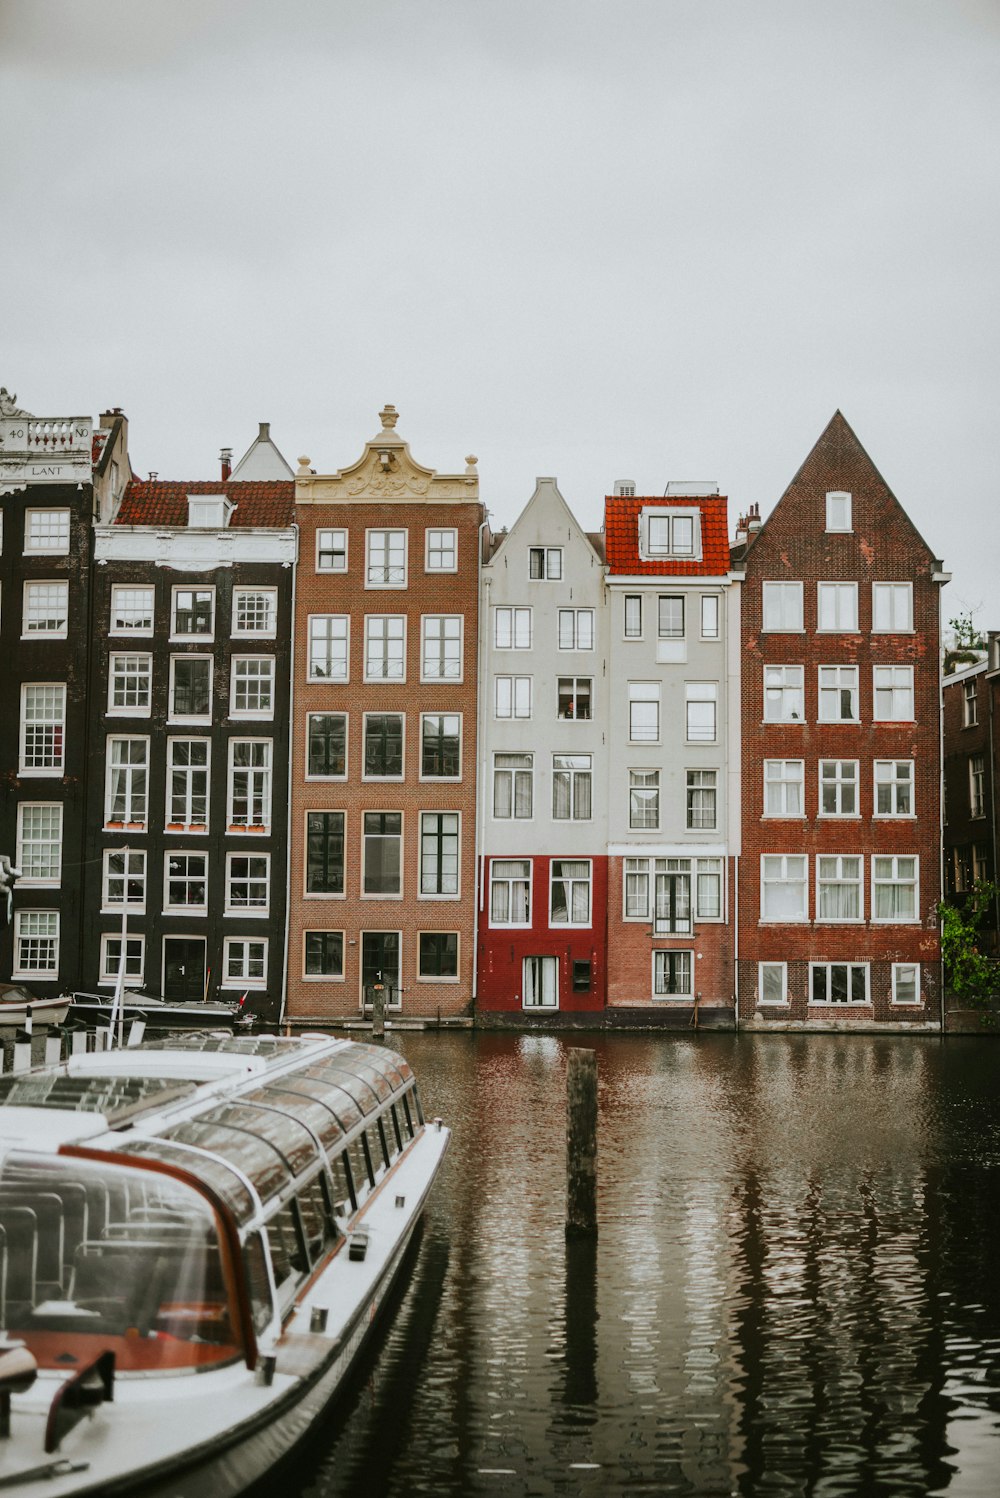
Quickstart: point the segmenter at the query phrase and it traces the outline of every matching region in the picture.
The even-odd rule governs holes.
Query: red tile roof
[[[277,528],[290,525],[295,519],[294,481],[194,481],[186,482],[133,480],[129,485],[114,523],[125,526],[137,525],[186,527],[188,515],[188,496],[225,495],[236,507],[230,516],[229,525],[234,528],[264,527]]]
[[[642,497],[607,496],[605,500],[604,533],[609,574],[631,576],[648,575],[655,576],[684,575],[723,576],[730,570],[727,496],[711,496]],[[701,510],[702,557],[700,561],[666,558],[654,561],[641,558],[639,548],[639,519],[643,508]]]

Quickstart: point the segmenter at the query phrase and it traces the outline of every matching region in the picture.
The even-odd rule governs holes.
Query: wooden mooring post
[[[385,1028],[386,987],[382,982],[376,982],[372,988],[372,1038],[384,1038]]]
[[[597,1060],[596,1051],[571,1047],[568,1051],[567,1089],[567,1184],[566,1237],[597,1237],[596,1192],[597,1119]]]

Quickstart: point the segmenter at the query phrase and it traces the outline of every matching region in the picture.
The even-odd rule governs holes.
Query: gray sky
[[[669,478],[713,478],[729,493],[731,518],[755,500],[767,514],[838,405],[954,580],[945,593],[945,615],[980,604],[979,623],[1000,627],[1000,272],[1000,0],[754,0],[463,0],[167,0],[0,0],[0,127],[2,131],[0,379],[38,414],[88,414],[118,404],[130,415],[133,464],[176,479],[215,476],[219,446],[245,449],[263,418],[290,462],[306,452],[321,472],[353,461],[389,399],[418,460],[451,471],[475,452],[495,525],[512,521],[531,493],[535,474],[552,474],[586,526],[600,525],[602,497],[617,476],[659,493]]]

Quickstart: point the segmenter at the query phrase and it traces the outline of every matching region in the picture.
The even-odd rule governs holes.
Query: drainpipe
[[[734,1000],[735,1010],[734,1019],[736,1032],[739,1032],[740,1025],[739,1002],[739,871],[740,855],[736,853],[733,857],[734,877]]]
[[[477,736],[475,802],[475,866],[476,870],[474,912],[472,978],[473,1019],[478,998],[478,930],[483,897],[484,872],[483,841],[485,787],[487,783],[484,774],[479,773],[484,741],[483,723],[485,714],[484,707],[487,682],[485,677],[483,617],[488,611],[484,608],[483,551],[484,530],[489,524],[489,513],[484,511],[484,518],[477,528],[477,669],[476,724]]]
[[[284,949],[281,997],[278,1024],[279,1030],[284,1020],[287,1004],[288,977],[290,957],[289,946],[290,923],[292,835],[292,779],[295,736],[295,718],[294,707],[295,693],[294,676],[297,566],[299,555],[299,528],[296,520],[291,527],[294,539],[290,612],[288,672],[289,670],[288,747],[286,786],[286,869],[285,894]]]
[[[939,866],[939,903],[944,897],[944,846],[943,842],[945,810],[944,741],[944,705],[943,698],[944,664],[943,642],[940,631],[940,610],[941,592],[939,587],[938,596],[938,626],[939,630],[938,651],[939,670],[938,693],[939,781],[938,844]],[[939,962],[940,980],[939,1028],[941,1036],[945,1036],[946,1010],[945,981],[942,936],[943,924],[939,914],[938,921],[939,944],[942,948]]]

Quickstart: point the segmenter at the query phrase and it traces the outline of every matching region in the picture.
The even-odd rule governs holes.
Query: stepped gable
[[[630,576],[724,576],[730,569],[727,496],[713,495],[707,496],[607,496],[605,500],[605,545],[607,563],[611,574]],[[639,518],[643,510],[651,507],[691,511],[695,507],[701,511],[702,559],[688,561],[676,558],[644,559],[639,554]]]
[[[224,495],[234,506],[229,521],[230,528],[279,528],[291,525],[295,518],[294,481],[144,481],[133,479],[129,485],[115,520],[115,526],[187,526],[189,496]]]

